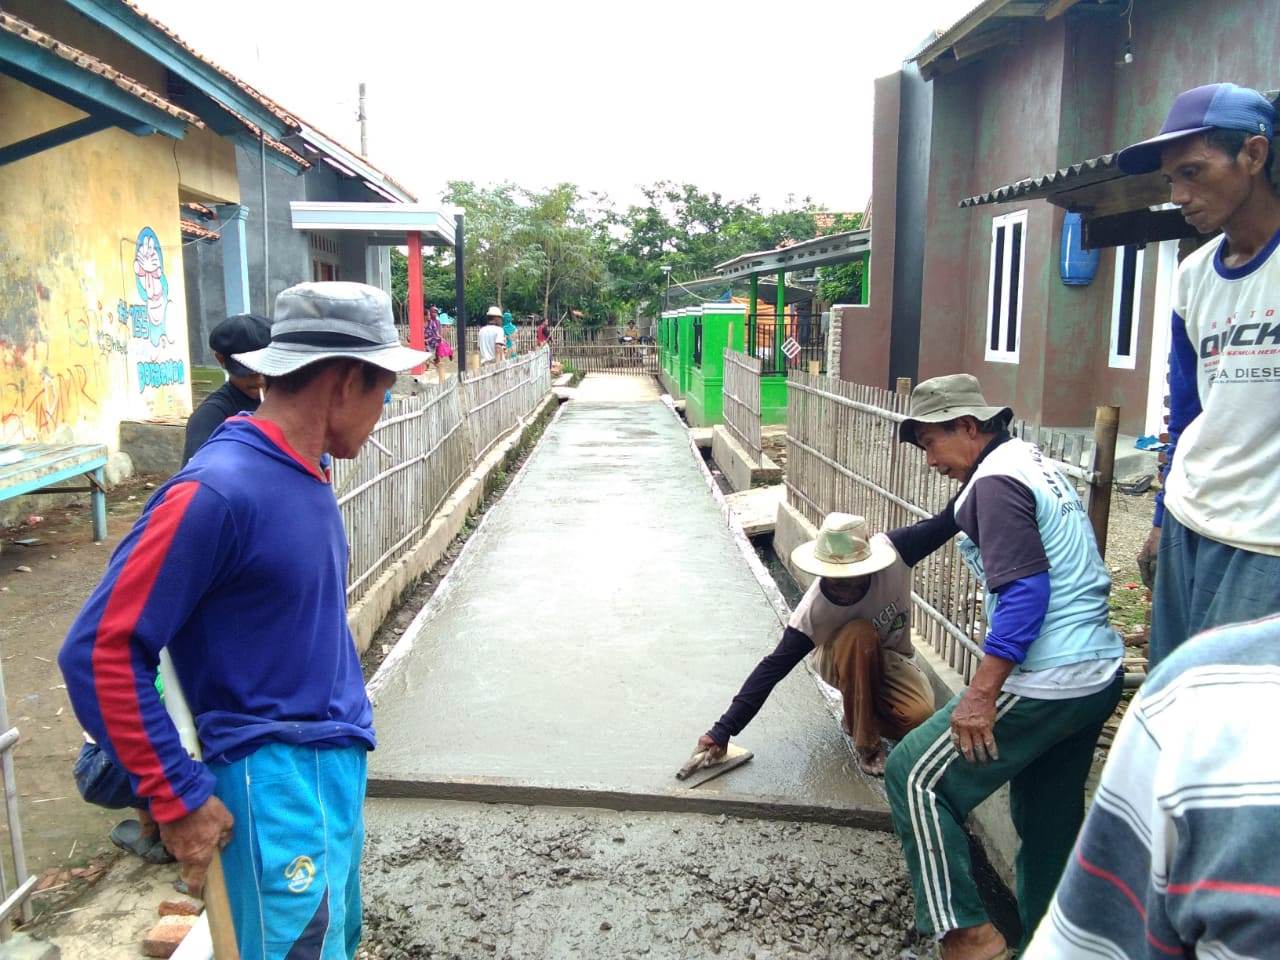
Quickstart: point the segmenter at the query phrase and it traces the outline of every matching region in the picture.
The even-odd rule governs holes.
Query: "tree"
[[[863,261],[851,261],[846,263],[821,268],[819,272],[818,297],[827,304],[846,303],[861,304],[863,286],[865,282]],[[837,216],[830,228],[824,231],[825,235],[859,229],[862,219],[861,213]]]
[[[583,288],[594,286],[603,279],[604,272],[592,231],[578,205],[580,198],[577,188],[573,184],[562,183],[542,193],[525,193],[529,203],[525,231],[526,245],[523,263],[525,270],[535,277],[541,302],[541,316],[550,317],[552,296],[562,293],[584,292]]]
[[[526,252],[526,210],[517,200],[518,187],[508,182],[483,189],[468,181],[451,181],[444,198],[446,202],[462,207],[464,211],[464,242],[468,279],[484,277],[492,285],[498,307],[505,306],[505,292],[510,276]]]

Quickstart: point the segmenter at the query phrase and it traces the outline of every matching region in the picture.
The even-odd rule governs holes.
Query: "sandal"
[[[110,834],[111,841],[119,848],[138,857],[151,864],[172,863],[175,859],[162,842],[158,833],[154,835],[145,835],[139,822],[134,819],[128,819],[117,824]]]

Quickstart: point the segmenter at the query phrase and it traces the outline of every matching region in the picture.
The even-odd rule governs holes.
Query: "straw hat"
[[[831,513],[825,517],[816,538],[795,548],[791,556],[792,562],[800,569],[815,576],[838,578],[850,578],[870,575],[887,568],[896,561],[897,555],[891,544],[882,538],[872,539],[868,533],[866,521],[863,517],[841,513]]]
[[[499,320],[503,319],[503,311],[498,306],[494,305],[489,307],[486,313],[486,318],[495,318]]]

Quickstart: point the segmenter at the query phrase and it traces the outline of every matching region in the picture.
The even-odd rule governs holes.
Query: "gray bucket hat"
[[[920,424],[948,422],[968,415],[981,422],[1002,416],[1006,425],[1012,419],[1013,410],[1006,406],[995,406],[988,404],[984,397],[978,380],[970,374],[954,374],[932,378],[917,385],[911,393],[909,415],[899,426],[899,441],[919,445],[915,435],[916,426]]]
[[[397,336],[389,295],[378,288],[354,282],[328,281],[297,284],[281,292],[276,299],[270,344],[263,349],[234,355],[235,359],[250,369],[268,376],[284,376],[314,362],[334,358],[357,359],[393,372],[403,372],[426,362],[430,354],[403,346]]]

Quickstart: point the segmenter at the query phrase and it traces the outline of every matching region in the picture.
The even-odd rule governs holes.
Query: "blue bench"
[[[0,502],[23,495],[90,492],[94,540],[101,541],[107,537],[107,520],[104,470],[108,457],[107,447],[99,444],[0,444]],[[89,485],[84,487],[53,487],[57,484],[83,477]]]

